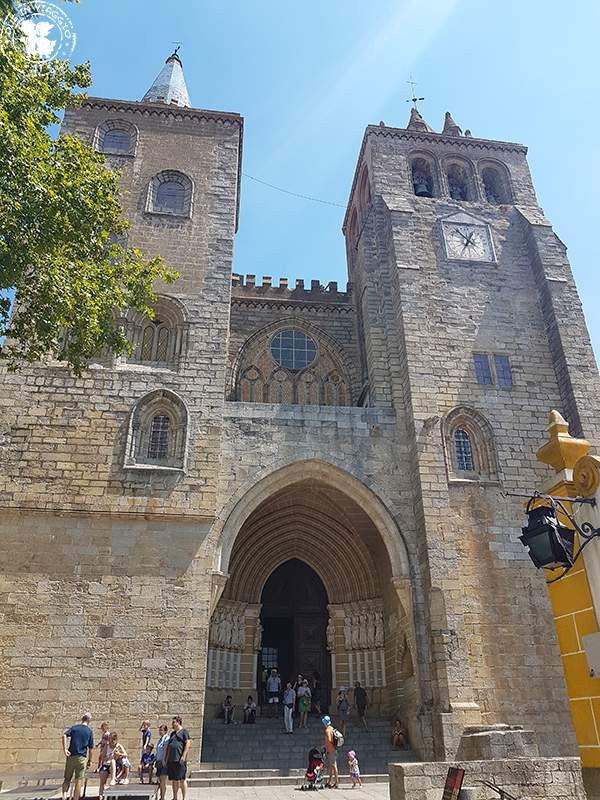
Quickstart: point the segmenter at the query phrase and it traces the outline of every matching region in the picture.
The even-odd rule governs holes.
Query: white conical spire
[[[183,66],[177,52],[178,47],[167,59],[161,71],[144,97],[141,102],[171,104],[184,107],[191,107],[191,104],[183,72]]]

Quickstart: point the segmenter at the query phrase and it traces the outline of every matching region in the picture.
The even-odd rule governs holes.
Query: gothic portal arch
[[[311,481],[340,492],[353,500],[370,520],[384,545],[389,561],[392,578],[410,577],[410,559],[402,533],[386,505],[374,490],[350,473],[331,463],[316,459],[308,459],[286,464],[263,474],[251,485],[241,487],[226,505],[214,531],[216,539],[214,571],[224,575],[228,573],[232,548],[244,523],[261,504],[284,488]]]
[[[409,558],[400,530],[385,504],[372,489],[343,469],[319,460],[303,460],[280,467],[263,476],[232,499],[220,528],[215,532],[217,556],[215,561],[207,701],[216,704],[221,691],[261,692],[256,677],[263,658],[264,589],[285,566],[299,561],[317,576],[327,595],[326,643],[313,656],[313,663],[326,664],[323,703],[329,705],[338,687],[351,686],[358,680],[367,688],[374,713],[402,710],[404,718],[416,713],[420,697]],[[242,620],[233,645],[218,635],[218,626],[223,618]],[[287,671],[303,670],[306,659],[285,660]],[[270,647],[277,650],[272,629],[269,633]],[[397,663],[399,648],[403,654],[402,664]],[[407,662],[415,665],[415,670],[406,668]],[[290,593],[297,589],[290,582]]]

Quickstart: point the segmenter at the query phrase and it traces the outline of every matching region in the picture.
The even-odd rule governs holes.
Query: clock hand
[[[458,233],[462,238],[466,240],[467,238],[464,233],[457,228],[454,230],[454,233]]]

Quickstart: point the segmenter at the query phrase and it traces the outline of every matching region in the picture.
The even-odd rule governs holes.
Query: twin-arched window
[[[133,363],[148,364],[174,368],[178,366],[181,357],[185,351],[187,335],[187,328],[182,307],[174,298],[159,297],[154,306],[154,317],[151,319],[138,313],[131,313],[125,323],[127,336],[134,346],[134,350],[127,360]]]

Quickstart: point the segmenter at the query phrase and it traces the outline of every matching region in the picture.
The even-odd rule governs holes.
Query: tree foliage
[[[72,135],[53,138],[48,129],[59,122],[61,110],[78,106],[86,96],[78,91],[91,85],[90,65],[71,66],[58,60],[44,62],[27,54],[20,38],[6,35],[6,25],[0,36],[0,336],[7,336],[1,354],[13,370],[24,362],[34,362],[51,353],[68,362],[77,373],[100,351],[127,352],[130,348],[118,318],[128,308],[152,314],[153,285],[158,277],[169,283],[177,277],[159,257],[147,258],[138,250],[121,244],[129,224],[122,218],[118,174],[108,169],[104,157]],[[10,314],[10,294],[16,290],[16,313]],[[12,3],[0,0],[0,8],[13,14]]]

